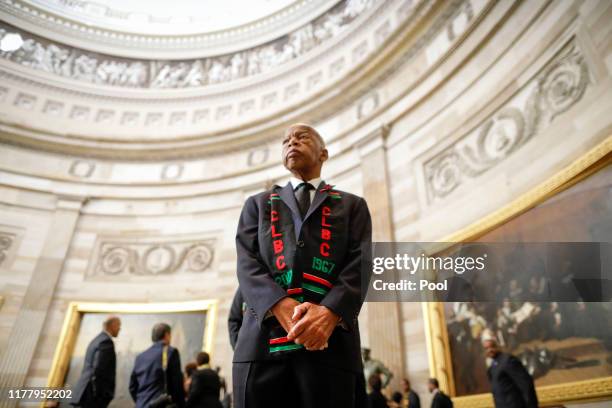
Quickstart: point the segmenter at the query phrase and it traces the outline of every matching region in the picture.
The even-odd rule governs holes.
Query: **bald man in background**
[[[103,330],[89,344],[86,351],[83,369],[80,377],[76,385],[73,390],[73,397],[71,405],[87,408],[104,408],[108,406],[114,397],[116,373],[116,355],[112,338],[117,337],[121,327],[121,320],[116,316],[110,316],[103,322]]]

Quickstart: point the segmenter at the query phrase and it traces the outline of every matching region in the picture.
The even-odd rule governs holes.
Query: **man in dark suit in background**
[[[495,338],[489,336],[484,338],[483,344],[485,351],[487,357],[491,359],[491,364],[488,369],[487,373],[491,386],[496,408],[538,408],[538,401],[533,380],[519,359],[510,354],[501,352],[498,344]]]
[[[218,373],[210,367],[210,357],[208,353],[204,352],[200,352],[196,359],[198,366],[196,370],[192,375],[192,379],[186,403],[186,408],[223,408],[220,399],[220,394],[221,382]]]
[[[453,408],[452,400],[439,389],[439,384],[437,378],[430,378],[428,381],[428,387],[429,391],[433,394],[433,400],[432,398],[431,408]]]
[[[73,398],[71,404],[85,408],[100,408],[107,407],[114,397],[116,373],[116,355],[112,338],[117,336],[121,327],[121,322],[119,318],[115,316],[110,316],[103,322],[103,331],[93,339],[88,346],[86,351],[83,369],[80,377],[76,385],[73,390]]]
[[[242,295],[239,287],[235,293],[231,306],[228,319],[228,324],[229,338],[232,349],[234,350],[236,345],[241,325],[242,327],[243,316],[246,309],[246,304]]]
[[[172,402],[178,407],[185,407],[185,398],[181,368],[180,358],[178,350],[170,345],[171,339],[171,327],[165,323],[157,323],[152,330],[152,340],[154,344],[136,357],[134,368],[131,374],[129,388],[130,393],[136,404],[136,408],[148,408],[150,403],[166,392],[172,398]]]
[[[241,214],[236,235],[237,257],[237,272],[240,290],[246,301],[247,307],[235,350],[233,362],[233,383],[236,408],[268,408],[287,407],[299,400],[302,408],[353,407],[365,394],[356,390],[357,377],[363,374],[357,318],[362,304],[361,268],[371,272],[371,218],[365,201],[360,197],[335,189],[321,180],[321,169],[328,156],[324,141],[317,131],[308,125],[298,124],[289,127],[282,140],[282,161],[294,177],[283,187],[276,185],[269,190],[247,198]]]

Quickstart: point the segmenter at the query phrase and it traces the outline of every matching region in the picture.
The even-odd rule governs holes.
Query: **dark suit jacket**
[[[239,330],[242,325],[243,317],[243,306],[244,300],[239,287],[234,296],[230,310],[228,320],[228,324],[229,338],[232,349],[235,349],[238,337]]]
[[[446,395],[442,392],[440,391],[435,394],[435,395],[432,401],[431,408],[453,408],[453,404],[451,399]]]
[[[77,383],[73,390],[72,405],[106,407],[114,397],[116,374],[116,356],[112,339],[107,333],[103,331],[94,338],[88,346],[86,351],[83,370]]]
[[[197,369],[192,375],[192,378],[187,399],[186,408],[222,408],[220,400],[220,392],[221,384],[219,376],[216,371],[209,368]]]
[[[385,396],[379,391],[372,391],[368,396],[368,407],[371,408],[388,408],[387,400]]]
[[[147,408],[149,403],[164,391],[164,383],[162,363],[162,359],[163,341],[158,341],[149,348],[137,356],[134,364],[134,368],[131,374],[129,388],[131,396],[136,403],[136,408]],[[180,356],[178,350],[173,347],[169,346],[168,349],[166,377],[168,393],[172,396],[174,402],[179,407],[184,407],[185,401],[183,382],[183,376],[181,370]]]
[[[418,395],[411,389],[408,394],[408,396],[409,408],[420,408],[420,399]]]
[[[310,207],[302,222],[292,185],[288,183],[285,187],[274,186],[271,190],[249,197],[244,205],[239,221],[236,238],[237,254],[237,272],[240,289],[246,301],[247,306],[234,355],[234,363],[266,360],[272,358],[271,338],[276,336],[271,332],[279,327],[274,317],[265,317],[272,306],[284,297],[291,296],[299,300],[315,302],[327,307],[340,316],[345,329],[338,326],[329,338],[327,350],[310,352],[313,360],[318,359],[320,363],[350,370],[356,373],[362,372],[362,365],[357,317],[363,302],[361,283],[361,269],[363,263],[365,271],[371,271],[371,219],[365,200],[352,194],[332,189],[322,183],[318,186]],[[277,336],[286,335],[284,331]]]
[[[520,361],[515,357],[506,353],[500,353],[493,361],[487,372],[491,385],[496,408],[538,408],[538,401],[533,380]]]

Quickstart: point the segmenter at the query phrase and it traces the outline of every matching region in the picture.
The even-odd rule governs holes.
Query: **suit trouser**
[[[309,356],[309,352],[303,351],[295,353],[291,353],[276,360],[239,363],[233,363],[233,377],[234,399],[235,408],[354,408],[356,404],[356,383],[357,375],[353,372],[321,364]]]

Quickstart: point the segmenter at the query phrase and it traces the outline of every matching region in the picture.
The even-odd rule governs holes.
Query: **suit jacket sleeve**
[[[418,395],[416,393],[412,392],[409,395],[409,407],[412,408],[420,408],[420,399]]]
[[[280,300],[288,295],[273,279],[268,268],[263,262],[260,255],[258,238],[259,224],[259,212],[255,199],[251,196],[245,204],[240,217],[236,236],[237,258],[237,272],[240,290],[245,300],[254,313],[260,327],[267,312]]]
[[[135,369],[135,366],[130,376],[129,389],[130,395],[135,403],[137,399],[138,381]]]
[[[508,361],[506,371],[520,391],[523,400],[528,408],[538,408],[538,402],[532,377],[529,374],[520,361],[515,356],[511,356]]]
[[[372,227],[370,214],[365,199],[359,198],[353,206],[349,224],[349,247],[346,263],[339,273],[338,278],[332,288],[320,303],[341,317],[343,323],[351,330],[353,329],[363,302],[361,286],[362,282],[362,265],[369,269],[368,278],[372,270],[368,266],[371,261]]]
[[[175,349],[170,355],[168,360],[167,373],[167,383],[168,391],[177,407],[184,407],[185,403],[185,398],[183,380],[183,375],[181,369],[179,350]]]
[[[235,294],[230,310],[228,320],[228,324],[229,338],[232,349],[236,349],[235,348],[237,341],[239,331],[242,324],[243,316],[242,308],[243,298],[241,294],[240,289],[238,289]]]
[[[105,400],[111,400],[114,395],[116,368],[116,359],[112,340],[109,339],[100,343],[94,357],[93,369],[94,397]]]

